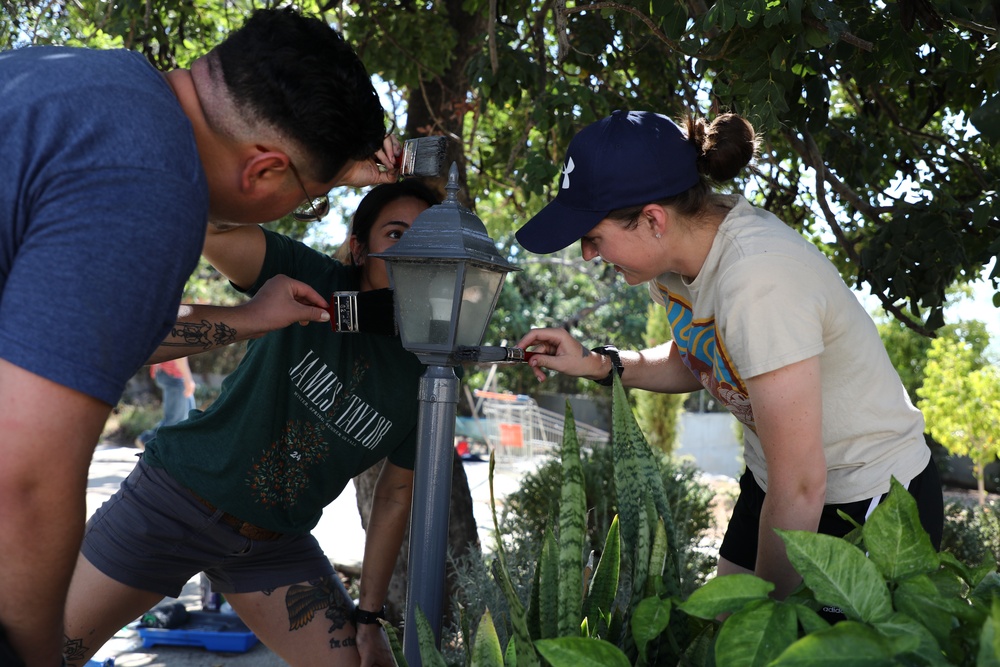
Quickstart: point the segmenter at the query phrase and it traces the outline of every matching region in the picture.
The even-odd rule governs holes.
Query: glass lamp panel
[[[476,346],[480,345],[500,288],[506,272],[498,272],[473,265],[467,265],[462,295],[462,301],[456,340],[456,345]]]
[[[449,347],[454,306],[458,265],[453,264],[402,262],[391,262],[394,296],[397,301],[398,324],[404,345],[415,344],[439,345]]]

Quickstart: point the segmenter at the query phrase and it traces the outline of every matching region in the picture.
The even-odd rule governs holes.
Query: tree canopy
[[[510,233],[548,200],[568,142],[576,130],[617,108],[650,109],[676,117],[734,111],[749,119],[761,135],[763,150],[755,172],[738,187],[822,247],[850,282],[877,295],[884,309],[927,336],[942,326],[947,287],[976,279],[1000,248],[1000,154],[1000,51],[997,47],[998,4],[991,0],[680,0],[568,2],[564,0],[348,0],[300,0],[303,11],[317,13],[345,32],[369,67],[387,85],[393,114],[405,113],[407,135],[444,134],[456,139],[456,154],[478,213],[520,266],[545,266],[516,276],[507,323],[523,332],[526,326],[551,325],[600,331],[632,328],[633,344],[641,344],[642,326],[623,326],[636,311],[633,299],[620,299],[621,283],[599,267],[583,267],[585,286],[550,307],[537,308],[534,297],[542,274],[563,275],[567,259],[579,259],[575,248],[553,257],[529,257],[513,243]],[[136,48],[160,68],[182,67],[216,43],[254,7],[286,4],[245,0],[1,0],[0,39],[11,45],[57,43]],[[1000,267],[989,277],[1000,288]]]

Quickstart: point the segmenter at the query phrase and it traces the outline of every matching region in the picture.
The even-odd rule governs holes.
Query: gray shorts
[[[150,466],[141,459],[117,492],[88,521],[81,550],[88,561],[107,576],[125,585],[171,597],[178,597],[186,583],[201,571],[211,580],[213,590],[224,594],[264,591],[332,575],[335,570],[312,534],[286,534],[273,541],[251,540],[221,521],[223,511],[210,511],[164,470]]]

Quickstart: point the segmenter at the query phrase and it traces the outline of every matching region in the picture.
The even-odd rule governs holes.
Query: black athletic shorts
[[[752,473],[748,469],[740,479],[740,494],[734,507],[731,519],[720,549],[720,556],[733,563],[751,571],[755,569],[761,509],[766,494],[756,481]],[[935,549],[940,549],[943,530],[943,496],[939,474],[932,457],[924,470],[906,486],[916,500],[923,528],[928,532]],[[853,525],[840,517],[837,510],[843,511],[862,525],[878,504],[885,498],[885,494],[879,497],[843,504],[824,506],[817,533],[841,537],[853,530]]]

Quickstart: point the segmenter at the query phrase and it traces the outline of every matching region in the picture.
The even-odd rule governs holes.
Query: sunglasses
[[[314,198],[309,195],[299,174],[293,163],[289,162],[289,166],[305,195],[305,202],[295,209],[292,213],[294,219],[301,222],[314,222],[320,220],[329,213],[330,207],[330,203],[327,194]]]

